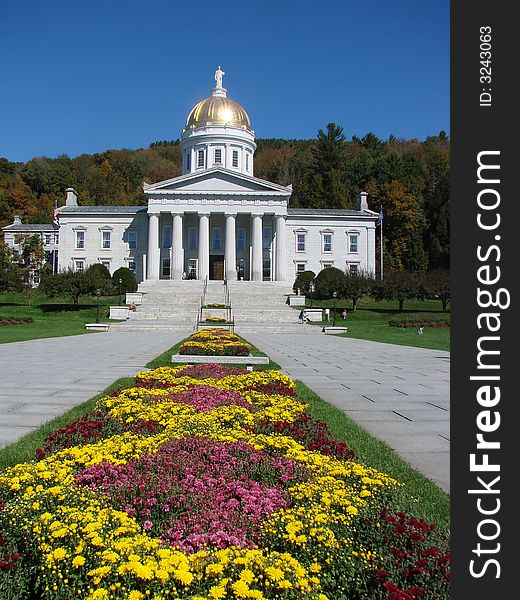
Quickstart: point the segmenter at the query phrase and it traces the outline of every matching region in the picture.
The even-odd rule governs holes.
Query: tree
[[[308,270],[298,273],[298,274],[293,285],[293,291],[298,294],[298,289],[303,295],[308,295],[310,292],[310,286],[314,281],[316,276],[313,271]]]
[[[79,299],[81,295],[90,294],[94,293],[96,289],[95,280],[89,276],[87,272],[81,271],[74,271],[71,269],[55,274],[46,274],[42,279],[40,285],[40,289],[49,297],[66,296],[70,296],[75,306],[79,304]]]
[[[343,296],[352,300],[352,311],[356,310],[358,300],[364,296],[370,294],[374,285],[374,278],[370,275],[362,272],[357,274],[345,273]]]
[[[20,250],[20,263],[25,274],[25,285],[31,286],[35,283],[39,283],[39,274],[45,262],[45,254],[41,238],[37,233],[32,235],[23,235],[15,236],[15,241],[19,244]]]
[[[112,282],[115,289],[119,290],[119,280],[121,280],[121,293],[134,292],[137,290],[137,284],[136,280],[135,275],[131,270],[125,267],[121,267],[114,272],[112,276]]]
[[[315,277],[315,285],[316,297],[324,299],[327,298],[331,298],[334,291],[336,291],[339,297],[344,297],[345,279],[345,273],[339,269],[332,267],[326,267]]]
[[[426,270],[428,263],[428,258],[423,245],[422,238],[426,225],[422,203],[420,199],[406,189],[403,183],[399,181],[393,180],[379,187],[375,183],[367,189],[373,210],[378,210],[381,204],[383,208],[384,218],[384,248],[385,264],[392,270],[400,270],[421,271]]]
[[[7,245],[0,241],[0,292],[11,291],[17,291],[19,292],[23,290],[25,276],[20,266],[16,260],[11,249]]]
[[[376,301],[387,300],[397,300],[399,304],[399,312],[402,312],[406,300],[418,299],[423,297],[423,288],[417,275],[404,271],[391,271],[385,274],[385,279],[374,284],[373,291],[373,295]]]
[[[438,269],[431,272],[427,275],[425,284],[427,297],[431,299],[437,299],[441,301],[442,305],[442,311],[447,313],[447,308],[450,301],[450,294],[451,290],[450,285],[450,275],[449,271],[442,269]]]
[[[310,183],[308,187],[308,206],[315,208],[347,208],[349,203],[348,187],[345,180],[345,136],[342,128],[334,123],[328,123],[326,133],[321,128],[318,132],[317,140],[312,147],[313,164],[309,173]]]

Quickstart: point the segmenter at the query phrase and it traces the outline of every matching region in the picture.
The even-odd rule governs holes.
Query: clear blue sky
[[[0,155],[14,161],[25,161],[36,156],[78,155],[111,149],[147,147],[152,141],[179,138],[187,114],[194,104],[209,95],[217,63],[225,70],[224,84],[230,97],[242,104],[249,114],[257,137],[311,138],[331,120],[342,126],[348,138],[371,131],[385,139],[392,133],[398,137],[423,139],[449,128],[449,0],[250,0],[246,2],[223,0],[49,0],[0,0],[0,38],[2,91],[0,95]]]

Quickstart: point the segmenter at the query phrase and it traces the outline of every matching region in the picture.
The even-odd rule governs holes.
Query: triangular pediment
[[[253,194],[264,193],[286,195],[290,195],[292,188],[283,186],[257,178],[221,168],[213,168],[195,173],[191,173],[172,179],[144,186],[144,193],[154,195],[162,193],[216,193]]]

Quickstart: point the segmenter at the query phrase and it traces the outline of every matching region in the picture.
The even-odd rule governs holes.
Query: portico
[[[196,211],[194,209],[182,211],[173,209],[167,210],[163,204],[152,212],[153,201],[148,209],[148,245],[146,273],[149,280],[168,279],[174,280],[191,279],[227,280],[232,281],[239,279],[254,281],[286,281],[284,237],[285,227],[285,215],[275,213],[271,205],[270,212],[261,212],[261,205],[242,205],[233,209]]]

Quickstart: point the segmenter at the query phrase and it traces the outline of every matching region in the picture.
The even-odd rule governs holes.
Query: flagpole
[[[381,229],[380,234],[380,279],[383,280],[383,272],[384,268],[383,261],[383,220],[381,217],[380,225]],[[381,204],[380,211],[380,216],[382,213],[382,206]]]

